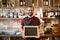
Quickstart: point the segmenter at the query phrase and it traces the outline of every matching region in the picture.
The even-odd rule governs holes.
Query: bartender
[[[34,7],[30,6],[28,8],[28,16],[24,18],[23,19],[21,23],[22,27],[22,31],[23,29],[23,27],[26,26],[38,26],[40,30],[41,28],[40,23],[40,19],[36,17],[32,14],[34,14]],[[24,40],[40,40],[37,38],[24,38]]]

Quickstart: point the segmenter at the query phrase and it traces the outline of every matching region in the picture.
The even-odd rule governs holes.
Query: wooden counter
[[[54,34],[46,34],[40,35],[40,39],[45,40],[46,37],[52,37],[50,38],[60,36],[60,33],[56,33]],[[20,35],[0,35],[0,37],[8,37],[9,40],[11,40],[11,37],[16,37],[14,38],[18,37],[22,38],[22,36]]]
[[[41,37],[53,37],[60,36],[60,33],[55,33],[53,34],[43,34],[39,36]],[[20,35],[0,35],[0,37],[5,37],[3,36],[10,37],[23,37]]]
[[[54,34],[44,34],[39,37],[53,37],[60,36],[60,33],[56,33]]]

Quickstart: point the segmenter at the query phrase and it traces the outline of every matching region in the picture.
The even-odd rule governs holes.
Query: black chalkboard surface
[[[39,37],[39,33],[38,28],[40,27],[36,26],[25,26],[23,27],[24,31],[24,37]]]

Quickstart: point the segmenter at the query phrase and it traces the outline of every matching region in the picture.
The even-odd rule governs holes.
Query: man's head
[[[34,12],[34,7],[30,6],[29,5],[28,10],[29,16],[32,16]]]

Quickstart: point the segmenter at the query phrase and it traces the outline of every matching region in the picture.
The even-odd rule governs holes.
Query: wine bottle
[[[26,4],[25,0],[23,0],[23,6],[26,6]]]
[[[19,4],[21,5],[19,6],[23,6],[23,2],[24,1],[20,0]]]
[[[33,0],[32,1],[32,5],[34,8],[34,4]]]
[[[46,0],[46,1],[45,5],[48,6],[48,0]]]

